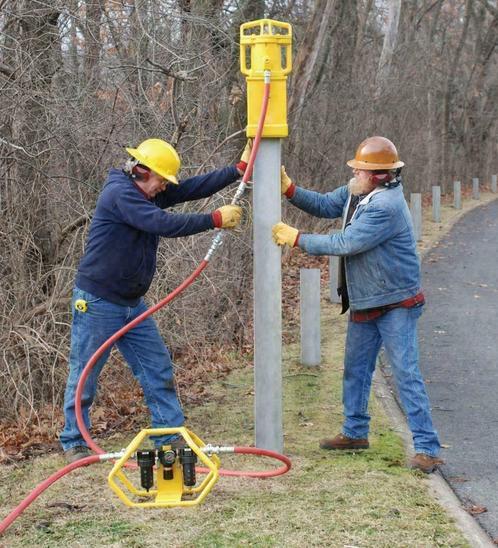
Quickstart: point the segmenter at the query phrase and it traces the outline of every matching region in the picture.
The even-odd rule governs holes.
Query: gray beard
[[[364,184],[360,183],[354,177],[349,181],[348,186],[348,188],[351,194],[355,196],[358,196],[367,194],[373,190],[373,189]]]

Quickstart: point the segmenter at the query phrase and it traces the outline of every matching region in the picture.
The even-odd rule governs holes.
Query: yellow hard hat
[[[165,141],[160,139],[152,138],[144,141],[136,148],[126,148],[126,151],[141,164],[145,166],[174,184],[178,184],[177,175],[181,165],[180,159],[174,147]]]
[[[353,168],[368,170],[389,170],[399,168],[404,166],[404,162],[400,161],[398,155],[396,148],[390,140],[384,137],[379,136],[375,136],[365,139],[358,147],[354,159],[348,161],[347,165]]]

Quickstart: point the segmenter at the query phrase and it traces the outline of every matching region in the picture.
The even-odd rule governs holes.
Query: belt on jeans
[[[396,308],[411,308],[425,304],[425,298],[423,292],[420,292],[414,296],[400,302],[370,309],[355,311],[351,311],[350,316],[351,321],[358,322],[366,322],[377,318],[389,311]]]

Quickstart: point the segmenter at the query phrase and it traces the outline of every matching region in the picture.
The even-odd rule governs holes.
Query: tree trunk
[[[443,93],[442,115],[441,138],[441,166],[442,172],[445,176],[445,182],[449,185],[454,177],[454,174],[450,168],[450,150],[451,136],[450,125],[451,119],[452,99],[454,95],[455,80],[463,48],[466,40],[469,27],[471,0],[467,0],[466,4],[462,30],[458,44],[450,63],[448,76],[447,76]],[[447,179],[449,174],[450,180]]]
[[[298,51],[294,64],[292,82],[292,92],[289,98],[289,113],[293,120],[293,124],[297,126],[304,106],[307,95],[311,92],[316,83],[316,69],[326,41],[332,33],[331,24],[332,15],[336,4],[336,0],[318,0],[312,17],[307,27],[305,34],[305,38]]]
[[[86,12],[84,34],[85,44],[84,73],[88,92],[94,92],[99,78],[99,69],[100,71],[99,61],[101,46],[100,32],[101,26],[101,21],[103,12],[101,0],[86,0]]]
[[[27,274],[31,277],[46,273],[52,265],[55,254],[54,225],[50,210],[48,179],[44,175],[51,172],[50,143],[51,139],[50,135],[51,113],[49,108],[53,76],[60,66],[59,33],[57,23],[60,11],[48,4],[42,4],[34,0],[18,1],[16,13],[18,20],[17,34],[18,38],[17,64],[20,69],[16,85],[29,90],[16,112],[13,139],[23,150],[16,150],[17,166],[16,178],[19,182],[21,190],[16,200],[18,204],[27,214],[22,217],[22,223],[32,235],[32,242],[26,255]],[[47,295],[51,293],[52,279],[49,275],[43,278],[42,289]]]
[[[389,0],[389,6],[388,19],[385,32],[382,50],[378,66],[376,78],[376,91],[377,95],[381,95],[383,90],[389,86],[391,77],[391,65],[397,41],[398,31],[401,9],[402,0]]]

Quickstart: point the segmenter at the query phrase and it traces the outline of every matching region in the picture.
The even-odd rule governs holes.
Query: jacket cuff
[[[215,228],[221,228],[223,223],[222,219],[222,215],[220,211],[216,210],[211,213],[211,215],[214,227]]]
[[[238,170],[243,172],[244,174],[247,167],[247,162],[243,161],[241,161],[234,165]]]
[[[285,195],[288,199],[292,199],[294,196],[296,189],[296,185],[293,183],[291,183],[291,184],[288,188],[285,193]]]

